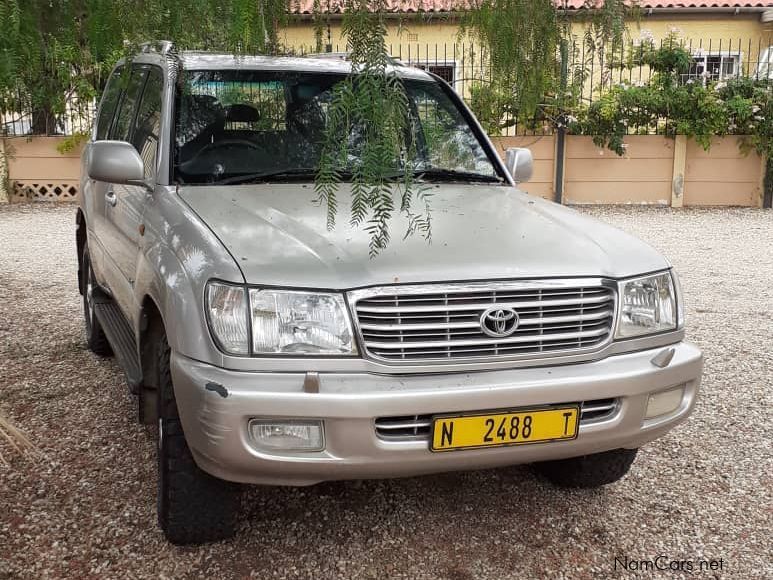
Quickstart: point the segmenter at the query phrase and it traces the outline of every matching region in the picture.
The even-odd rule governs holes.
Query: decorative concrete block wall
[[[762,202],[764,170],[764,160],[754,152],[744,154],[738,146],[739,137],[717,138],[708,153],[694,142],[681,137],[673,139],[661,136],[631,136],[627,138],[626,154],[620,157],[608,150],[595,147],[591,138],[571,135],[566,138],[564,183],[562,201],[566,204],[644,204],[679,207],[684,206],[737,206],[760,207]],[[61,137],[4,138],[7,169],[7,184],[6,197],[13,201],[71,201],[78,198],[81,147],[62,155],[56,148],[65,139]],[[551,200],[555,199],[556,136],[494,137],[493,142],[502,156],[507,147],[527,147],[532,150],[535,162],[533,179],[521,186],[526,192]],[[0,203],[4,199],[0,190]]]

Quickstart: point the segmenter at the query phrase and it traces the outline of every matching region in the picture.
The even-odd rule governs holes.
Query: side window
[[[160,131],[162,102],[162,96],[164,81],[162,70],[156,67],[151,67],[148,72],[147,79],[139,106],[133,130],[131,132],[131,142],[137,150],[143,160],[145,168],[145,177],[149,178],[154,175],[157,150]]]
[[[96,140],[106,140],[108,135],[121,91],[121,79],[123,68],[117,68],[110,77],[104,92],[104,96],[101,102],[97,120],[96,133]]]
[[[130,140],[130,131],[135,118],[136,108],[144,83],[148,66],[136,66],[132,69],[131,76],[125,89],[120,103],[116,119],[110,134],[111,139],[126,141]]]

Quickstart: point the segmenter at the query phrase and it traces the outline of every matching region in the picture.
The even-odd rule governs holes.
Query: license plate
[[[489,412],[480,414],[456,416],[442,416],[434,417],[430,450],[435,452],[514,445],[540,443],[576,439],[579,425],[579,406],[563,406],[544,409],[522,410],[502,412]]]

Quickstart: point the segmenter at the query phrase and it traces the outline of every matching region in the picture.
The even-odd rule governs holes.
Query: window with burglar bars
[[[693,60],[688,73],[682,75],[683,82],[691,80],[704,83],[709,82],[715,82],[739,76],[741,68],[741,54],[716,54],[703,54],[693,56]]]
[[[438,76],[448,83],[450,85],[454,87],[456,67],[455,62],[438,64],[434,63],[414,63],[416,67],[434,74]]]

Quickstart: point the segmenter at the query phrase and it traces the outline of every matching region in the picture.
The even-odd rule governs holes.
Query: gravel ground
[[[773,364],[773,213],[757,210],[668,210],[647,208],[583,209],[643,238],[668,255],[680,272],[688,301],[688,335],[704,349],[706,360],[703,391],[694,416],[662,439],[644,448],[626,480],[596,491],[558,491],[524,467],[400,480],[324,484],[309,488],[254,488],[247,494],[238,538],[218,545],[181,549],[167,544],[155,525],[155,447],[149,432],[134,422],[135,410],[118,367],[112,359],[99,359],[85,350],[79,298],[75,284],[74,207],[0,206],[0,408],[41,446],[44,460],[16,458],[10,468],[0,468],[0,578],[187,578],[446,578],[450,579],[692,577],[681,573],[626,571],[614,559],[652,560],[662,553],[670,560],[722,560],[722,571],[694,573],[696,577],[773,578],[772,527],[773,493],[771,368]]]

